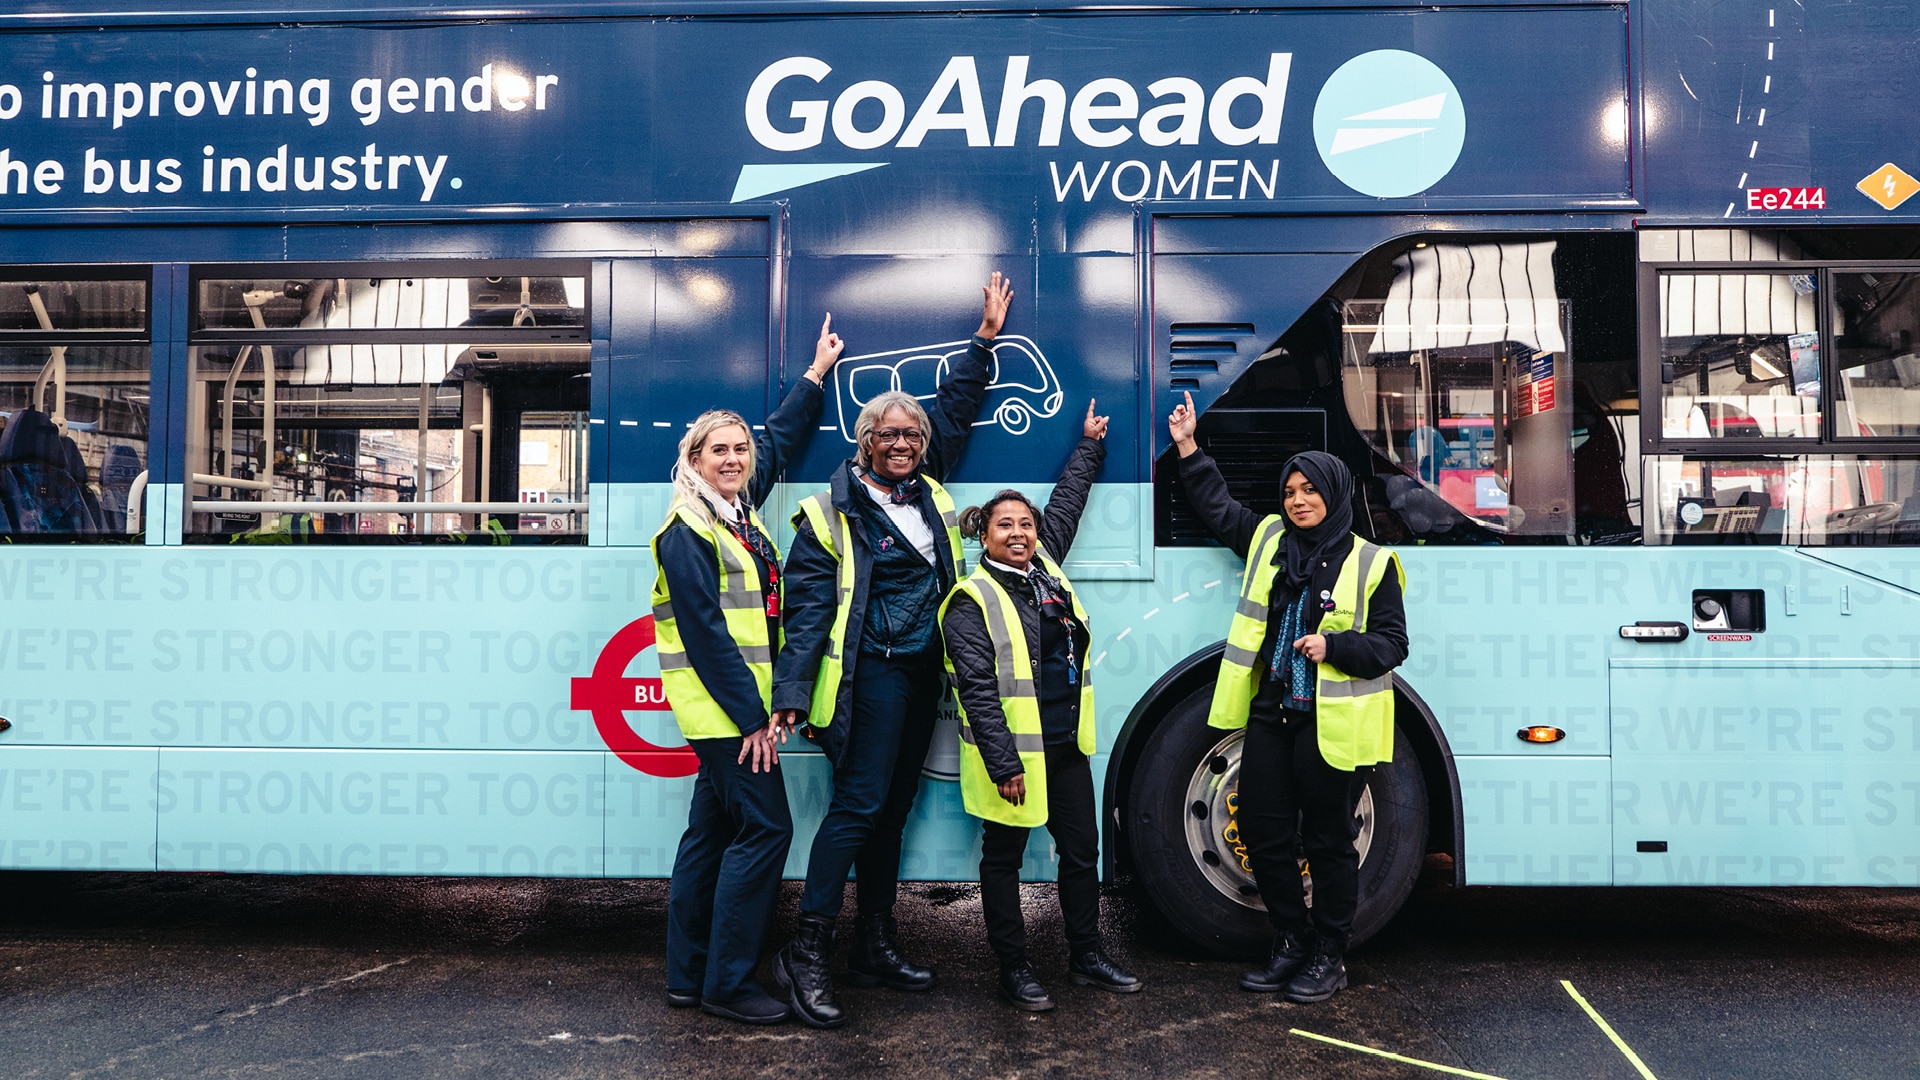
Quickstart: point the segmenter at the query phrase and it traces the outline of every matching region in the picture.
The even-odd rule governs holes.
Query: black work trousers
[[[1100,947],[1098,860],[1099,837],[1090,762],[1073,743],[1048,747],[1045,754],[1048,811],[1046,826],[1054,840],[1059,864],[1057,890],[1069,949],[1076,955]],[[1025,960],[1026,936],[1019,890],[1019,878],[1030,829],[983,820],[983,843],[980,871],[982,905],[990,944],[1003,968]]]
[[[793,830],[781,769],[753,773],[750,763],[738,763],[741,737],[690,740],[700,763],[686,830],[678,850],[669,887],[667,948],[669,989],[724,1005],[760,991],[753,974],[759,959],[769,915],[776,900]]]
[[[840,913],[849,868],[856,872],[857,914],[871,916],[889,913],[896,899],[904,827],[914,805],[945,682],[939,650],[914,657],[859,655],[852,682],[848,741],[834,770],[832,800],[811,847],[800,911],[832,920]]]
[[[1332,951],[1343,952],[1349,940],[1358,900],[1358,857],[1354,844],[1354,809],[1372,767],[1343,771],[1329,766],[1320,753],[1314,717],[1289,711],[1274,719],[1253,718],[1246,729],[1239,774],[1237,821],[1255,881],[1276,931],[1305,935],[1310,926]],[[1306,855],[1313,888],[1313,905],[1309,914],[1295,848]]]

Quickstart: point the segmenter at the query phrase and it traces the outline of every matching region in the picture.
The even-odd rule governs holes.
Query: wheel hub
[[[1204,878],[1224,895],[1247,908],[1265,911],[1246,858],[1246,847],[1239,832],[1237,811],[1244,732],[1237,731],[1227,734],[1198,762],[1188,786],[1184,819],[1189,851]],[[1361,866],[1366,863],[1376,822],[1371,783],[1362,792],[1355,811],[1359,831],[1354,842]],[[1311,878],[1305,859],[1299,862],[1308,904],[1312,902]]]

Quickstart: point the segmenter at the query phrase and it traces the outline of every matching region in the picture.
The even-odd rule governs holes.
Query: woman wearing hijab
[[[747,1023],[777,1024],[789,1017],[786,1003],[767,994],[753,976],[793,831],[777,750],[789,729],[772,721],[770,710],[774,651],[780,640],[780,557],[754,508],[768,494],[781,470],[815,431],[823,403],[823,380],[844,347],[827,317],[813,363],[755,439],[745,418],[729,410],[713,410],[698,416],[680,442],[669,514],[651,543],[657,568],[652,600],[663,686],[683,735],[699,759],[688,822],[672,871],[668,907],[668,1003]]]
[[[1074,983],[1122,993],[1137,992],[1144,984],[1105,954],[1099,927],[1098,830],[1090,756],[1096,748],[1092,690],[1086,669],[1091,637],[1084,608],[1059,564],[1073,544],[1091,485],[1105,457],[1106,416],[1095,416],[1091,401],[1080,440],[1042,512],[1021,492],[1006,489],[960,515],[962,531],[982,541],[983,559],[948,595],[940,613],[948,670],[959,698],[961,724],[961,790],[966,810],[982,820],[981,900],[991,946],[1001,966],[1001,996],[1017,1008],[1038,1013],[1055,1007],[1028,961],[1018,882],[1030,828],[1045,824],[1059,854],[1058,894],[1070,955],[1069,972]]]
[[[1393,703],[1389,673],[1407,658],[1408,642],[1403,601],[1404,573],[1396,556],[1352,534],[1352,478],[1342,461],[1316,450],[1294,456],[1281,468],[1283,513],[1262,517],[1232,498],[1216,465],[1193,441],[1197,417],[1189,394],[1168,419],[1188,500],[1220,540],[1248,562],[1207,722],[1218,729],[1245,729],[1236,815],[1249,864],[1277,935],[1265,967],[1243,974],[1239,985],[1253,992],[1281,992],[1292,1002],[1321,1002],[1348,984],[1343,961],[1358,900],[1358,856],[1353,843],[1353,813],[1372,766],[1392,759]],[[1295,857],[1296,843],[1305,852],[1315,900],[1309,914]]]

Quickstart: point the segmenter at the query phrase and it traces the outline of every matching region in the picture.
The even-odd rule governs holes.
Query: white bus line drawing
[[[934,400],[952,359],[964,353],[971,342],[965,340],[844,358],[836,367],[836,383],[841,435],[850,443],[854,442],[854,423],[863,405],[881,393],[894,390],[906,391],[925,403]],[[997,425],[1014,437],[1027,433],[1035,417],[1053,418],[1061,408],[1065,393],[1050,363],[1033,340],[1019,335],[1001,335],[993,342],[994,368],[976,426]]]

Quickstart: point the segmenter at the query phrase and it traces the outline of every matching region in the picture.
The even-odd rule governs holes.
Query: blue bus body
[[[142,526],[105,544],[13,530],[0,552],[0,867],[630,877],[668,874],[691,784],[642,624],[675,444],[689,419],[714,406],[761,418],[805,368],[822,311],[872,372],[841,371],[816,433],[763,514],[789,540],[788,513],[850,450],[851,411],[880,383],[929,394],[990,270],[1013,278],[1015,335],[952,485],[963,500],[1011,483],[1042,494],[1075,441],[1088,397],[1113,416],[1110,453],[1068,568],[1092,615],[1109,866],[1127,864],[1127,799],[1151,729],[1205,684],[1237,590],[1239,560],[1180,531],[1164,416],[1182,393],[1221,417],[1262,410],[1388,464],[1417,445],[1373,432],[1365,345],[1294,394],[1262,373],[1308,363],[1286,337],[1342,299],[1381,299],[1396,276],[1379,252],[1481,239],[1597,252],[1623,293],[1622,398],[1598,412],[1616,435],[1633,534],[1599,538],[1545,514],[1495,532],[1401,530],[1413,655],[1401,672],[1402,722],[1425,778],[1429,840],[1468,884],[1920,884],[1919,560],[1900,526],[1919,442],[1894,421],[1815,419],[1779,445],[1736,441],[1810,393],[1776,380],[1772,339],[1847,343],[1836,299],[1789,334],[1719,315],[1742,376],[1663,358],[1666,281],[1750,272],[1761,235],[1812,291],[1903,272],[1900,238],[1920,235],[1911,100],[1916,45],[1902,4],[1735,5],[1646,2],[1082,11],[1070,6],[521,3],[497,15],[321,2],[207,16],[155,2],[0,15],[0,279],[118,276],[144,290],[144,320],[119,344],[146,358]],[[490,280],[540,272],[579,282],[585,525],[565,543],[248,543],[195,524],[209,419],[197,366],[223,348],[202,311],[209,280],[380,280],[383,266]],[[910,879],[971,878],[979,840],[951,781],[924,786],[903,870]],[[799,828],[791,874],[829,797],[825,763],[805,748],[785,760]],[[1828,376],[1826,400],[1895,401],[1903,382]],[[1762,626],[1702,619],[1697,600],[1757,595]],[[1841,468],[1856,494],[1805,504],[1808,469]],[[1683,641],[1623,637],[1642,621],[1687,627]],[[1592,341],[1573,287],[1572,365]],[[1034,839],[1026,875],[1053,876],[1045,838]],[[1822,252],[1855,235],[1877,237],[1852,258]]]

